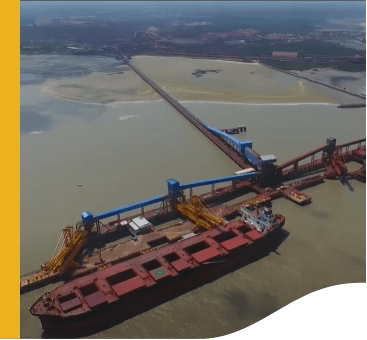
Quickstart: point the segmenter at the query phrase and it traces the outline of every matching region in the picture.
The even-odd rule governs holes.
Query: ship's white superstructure
[[[267,233],[269,227],[270,227],[275,223],[276,219],[272,212],[271,205],[272,204],[267,204],[266,206],[265,204],[263,211],[258,215],[257,211],[252,211],[251,209],[243,207],[240,210],[240,214],[241,212],[242,216],[241,220],[256,228],[257,230],[263,234]]]

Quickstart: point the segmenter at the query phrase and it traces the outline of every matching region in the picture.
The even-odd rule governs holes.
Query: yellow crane
[[[226,222],[224,219],[208,212],[204,205],[203,199],[199,196],[194,195],[190,203],[183,203],[176,206],[177,210],[182,213],[182,215],[188,218],[196,224],[195,228],[200,227],[207,229],[212,229],[215,225],[219,225],[224,226]]]
[[[64,228],[62,233],[63,239],[63,244],[57,255],[52,257],[50,261],[43,265],[41,268],[47,273],[61,274],[65,272],[68,268],[77,267],[77,265],[74,261],[76,256],[86,241],[87,231],[75,231],[72,226],[67,226],[69,227]]]
[[[48,278],[57,276],[63,274],[68,268],[76,268],[78,265],[73,261],[85,243],[87,238],[87,231],[76,230],[71,226],[64,228],[54,252],[54,253],[50,261],[41,266],[41,271],[31,273],[19,281],[21,288],[27,285],[47,280]],[[54,256],[62,238],[64,239],[60,249],[56,255]]]

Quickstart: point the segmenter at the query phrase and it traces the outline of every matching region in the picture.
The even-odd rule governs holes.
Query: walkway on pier
[[[184,107],[175,99],[135,66],[124,56],[120,55],[121,60],[122,60],[134,71],[171,105],[186,118],[198,129],[218,147],[240,167],[243,169],[252,168],[252,165],[247,164],[244,159],[242,155],[208,130],[203,122],[196,117]]]

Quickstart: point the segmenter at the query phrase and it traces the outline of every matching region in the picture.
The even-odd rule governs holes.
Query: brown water
[[[121,104],[117,106],[105,105],[93,105],[63,100],[40,91],[45,85],[44,80],[74,85],[78,78],[61,79],[54,73],[32,76],[24,76],[25,84],[21,86],[21,274],[36,269],[51,256],[62,228],[79,220],[81,212],[87,210],[98,213],[141,200],[166,193],[166,179],[176,178],[183,183],[229,175],[239,168],[192,126],[189,122],[163,101]],[[321,185],[304,191],[313,197],[312,205],[301,207],[285,199],[275,200],[273,210],[286,216],[285,230],[289,231],[289,236],[274,253],[231,274],[92,337],[101,338],[199,338],[220,336],[239,330],[263,318],[298,298],[319,289],[341,283],[366,281],[365,261],[366,257],[365,184],[352,180],[346,186],[338,181],[328,181]],[[207,124],[220,128],[247,124],[248,132],[237,136],[244,140],[252,140],[254,149],[263,154],[276,154],[279,163],[324,143],[327,137],[335,137],[339,143],[365,137],[365,109],[337,109],[335,105],[244,105],[183,102],[185,106]],[[28,309],[40,295],[58,284],[21,295],[21,338],[39,338],[42,333],[39,321],[30,315]],[[52,59],[53,66],[61,65],[71,72],[81,62],[85,74],[96,69],[101,73],[100,64],[120,72],[119,66],[106,59],[69,57],[70,59]],[[126,78],[134,82],[133,91],[124,94],[124,101],[135,101],[145,96],[138,93],[146,85],[127,70]],[[24,72],[35,75],[42,65],[36,65],[37,59],[22,59]],[[336,95],[334,91],[327,102],[333,103]]]

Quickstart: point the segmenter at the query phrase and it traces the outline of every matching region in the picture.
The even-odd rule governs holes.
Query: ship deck
[[[136,241],[132,240],[127,241],[106,249],[98,251],[92,255],[83,257],[79,262],[80,268],[77,268],[72,274],[73,277],[81,276],[89,272],[96,271],[100,268],[102,268],[109,264],[119,262],[132,257],[141,253],[146,252],[159,247],[173,242],[184,235],[190,233],[195,226],[192,222],[182,222],[178,224],[159,230],[152,226],[149,233],[144,234],[140,234]],[[156,247],[152,246],[156,244],[158,245]]]
[[[101,267],[99,271],[75,279],[47,293],[32,306],[31,311],[32,315],[68,318],[89,312],[102,305],[115,302],[121,298],[141,289],[150,287],[161,281],[178,275],[183,272],[209,263],[214,260],[222,259],[237,249],[255,249],[247,247],[266,238],[284,225],[284,217],[276,214],[276,223],[270,227],[267,234],[262,234],[253,227],[242,221],[233,221],[223,226],[217,226],[186,239],[182,239],[158,249],[153,248],[150,252],[140,254],[134,258],[108,266]],[[189,224],[181,231],[186,233]],[[241,255],[247,252],[241,251]],[[176,225],[176,229],[181,227]]]
[[[162,229],[158,229],[153,226],[147,234],[140,234],[137,240],[130,240],[97,252],[90,256],[86,256],[82,257],[79,263],[80,267],[73,271],[72,277],[78,277],[105,267],[111,264],[114,264],[139,255],[139,254],[152,251],[165,245],[174,243],[179,240],[185,235],[191,233],[195,226],[195,224],[189,221],[183,221]],[[212,213],[218,216],[225,217],[232,216],[238,213],[239,209],[243,206],[245,201],[244,201],[232,206],[217,205],[211,208]],[[118,223],[114,223],[114,228],[127,228],[127,226],[121,227]]]

